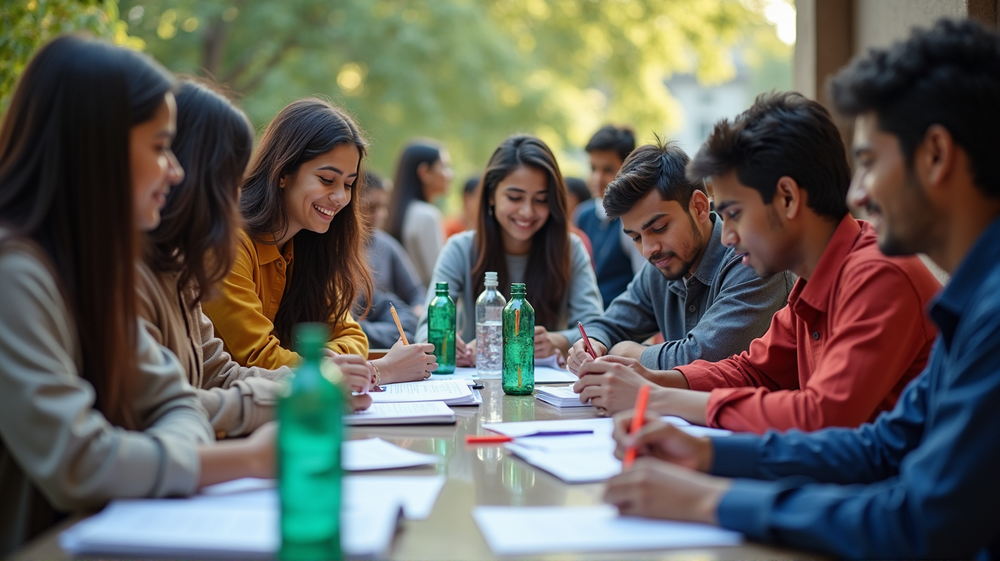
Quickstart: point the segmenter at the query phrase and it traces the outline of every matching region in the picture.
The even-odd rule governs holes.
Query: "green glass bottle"
[[[456,367],[456,354],[455,350],[456,332],[456,306],[449,294],[449,286],[447,282],[436,282],[435,287],[435,297],[431,302],[428,308],[428,342],[434,345],[434,351],[438,367],[434,374],[453,374]]]
[[[340,385],[340,372],[332,362],[323,360],[323,349],[330,333],[327,325],[314,323],[297,325],[294,332],[298,351],[302,360],[278,404],[278,480],[281,514],[281,540],[280,560],[341,559],[340,535],[341,483],[342,478],[341,449],[344,432],[342,416],[346,409],[346,396]]]
[[[534,388],[534,333],[535,321],[534,310],[525,297],[526,291],[524,283],[512,283],[511,288],[511,298],[508,304],[504,307],[502,316],[503,326],[503,351],[502,384],[503,391],[509,395],[530,395]]]

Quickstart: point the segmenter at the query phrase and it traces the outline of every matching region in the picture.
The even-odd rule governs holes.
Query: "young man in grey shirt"
[[[782,273],[763,280],[750,268],[741,266],[741,257],[721,243],[722,219],[710,210],[710,201],[702,186],[684,178],[689,157],[673,144],[644,145],[632,153],[605,192],[604,206],[609,216],[622,218],[623,228],[648,261],[628,286],[607,308],[603,316],[584,325],[597,357],[608,354],[636,359],[650,369],[668,369],[700,359],[718,361],[748,349],[749,343],[766,332],[774,313],[785,305],[795,278],[791,273]],[[579,340],[571,348],[567,368],[576,373],[583,363],[593,360]],[[666,338],[664,343],[647,346],[639,343],[659,332]]]

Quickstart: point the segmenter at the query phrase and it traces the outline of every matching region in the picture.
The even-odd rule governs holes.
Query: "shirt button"
[[[278,264],[278,268],[280,269],[284,268],[285,263],[283,261],[279,261]]]
[[[820,336],[820,334],[818,331],[814,331],[812,334],[812,338],[815,340],[819,340]]]
[[[688,311],[691,313],[695,313],[697,309],[697,308],[694,304],[688,306]]]

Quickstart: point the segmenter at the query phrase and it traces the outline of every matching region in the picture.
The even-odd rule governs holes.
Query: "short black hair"
[[[603,203],[607,215],[613,219],[630,211],[635,204],[655,188],[664,201],[675,200],[686,210],[694,191],[703,190],[702,181],[689,181],[685,176],[685,168],[689,161],[687,154],[674,143],[665,143],[658,139],[656,143],[642,146],[635,150],[624,162],[616,177],[608,186],[604,194]]]
[[[792,177],[807,194],[807,206],[820,216],[838,220],[848,213],[846,198],[851,179],[844,143],[828,111],[819,103],[794,92],[774,92],[759,95],[752,106],[732,120],[721,119],[688,166],[687,177],[693,182],[735,171],[740,183],[758,191],[766,204],[773,202],[779,178],[785,176]]]
[[[632,152],[635,148],[635,132],[631,127],[623,126],[605,125],[596,132],[589,141],[584,150],[589,153],[596,150],[616,152],[623,162]]]
[[[576,198],[578,202],[582,202],[591,199],[592,195],[584,180],[576,177],[564,177],[568,193]]]
[[[476,191],[479,186],[481,182],[482,176],[480,175],[475,175],[468,177],[464,184],[463,189],[463,195],[470,195]]]
[[[829,82],[829,94],[837,111],[849,117],[873,111],[880,129],[897,137],[908,166],[912,166],[913,153],[931,125],[937,124],[947,129],[956,143],[968,154],[971,170],[977,187],[990,198],[1000,197],[1000,36],[974,21],[942,19],[928,29],[915,29],[909,38],[884,49],[872,49],[865,55],[857,58]]]

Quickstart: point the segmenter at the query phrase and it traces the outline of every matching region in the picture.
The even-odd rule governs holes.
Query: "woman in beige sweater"
[[[0,558],[71,511],[97,508],[114,498],[189,495],[202,486],[242,477],[273,477],[273,425],[266,426],[246,440],[215,445],[205,412],[173,354],[156,344],[137,319],[134,275],[140,232],[155,229],[167,190],[184,176],[169,148],[176,124],[172,77],[161,67],[138,53],[79,36],[59,37],[38,52],[21,77],[0,129]]]
[[[223,341],[215,336],[211,321],[202,313],[201,302],[208,291],[228,273],[241,220],[238,209],[239,190],[253,147],[253,130],[246,116],[222,95],[203,84],[183,79],[177,94],[177,134],[172,148],[185,171],[184,179],[170,189],[158,228],[151,233],[145,259],[138,272],[139,313],[153,337],[177,356],[208,413],[217,438],[244,436],[273,418],[280,380],[292,373],[287,366],[272,370],[241,366],[223,349]],[[371,376],[365,358],[355,355],[332,356],[354,391],[367,392]],[[372,400],[364,394],[351,398],[354,409],[366,409]]]

